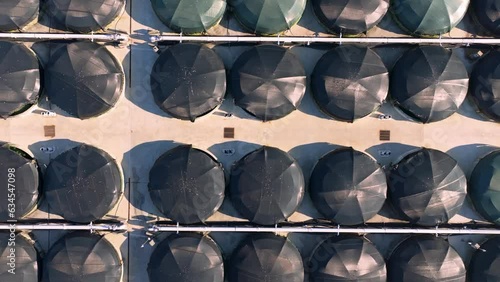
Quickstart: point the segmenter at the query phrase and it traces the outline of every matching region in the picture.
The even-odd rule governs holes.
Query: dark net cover
[[[226,9],[226,0],[150,0],[154,11],[160,20],[171,29],[176,32],[185,34],[189,34],[205,32],[212,27],[219,23],[223,16]]]
[[[323,216],[336,223],[343,225],[352,225],[361,224],[373,217],[379,212],[385,202],[387,191],[386,175],[380,165],[368,155],[350,148],[342,148],[331,152],[322,157],[317,163],[314,168],[309,183],[309,190],[313,203]]]
[[[12,238],[9,232],[0,232],[0,281],[13,282],[39,282],[39,258],[38,253],[34,246],[32,241],[20,234],[14,235]],[[12,264],[10,256],[12,257],[11,248],[15,248],[15,262]],[[15,268],[14,273],[10,272],[13,266]],[[15,241],[15,245],[11,244]]]
[[[195,149],[190,145],[182,145],[168,151],[158,158],[149,173],[149,193],[154,204],[162,214],[168,218],[183,224],[198,223],[203,222],[210,216],[216,212],[223,202],[225,190],[225,184],[224,171],[222,165],[209,155],[201,150]]]
[[[113,56],[103,45],[87,41],[83,41],[59,45],[51,55],[48,63],[44,70],[45,83],[44,87],[50,102],[54,104],[72,116],[82,119],[98,116],[113,108],[120,96],[123,90],[125,77],[119,62]]]
[[[249,235],[233,253],[229,260],[228,273],[228,282],[252,282],[261,281],[284,282],[304,282],[304,268],[302,259],[300,254],[296,247],[286,238],[267,233],[263,234]]]
[[[0,32],[8,32],[22,29],[35,20],[38,16],[39,10],[40,0],[2,0],[0,3]]]
[[[100,219],[106,215],[116,204],[122,194],[123,186],[122,174],[118,165],[114,159],[107,153],[93,146],[82,144],[71,149],[59,155],[51,161],[45,172],[43,186],[44,195],[49,203],[51,212],[60,215],[66,220],[75,222],[86,223]]]
[[[495,282],[500,281],[500,237],[496,236],[490,238],[480,246],[480,249],[476,250],[473,255],[469,264],[467,271],[468,281],[472,282],[476,281],[489,282]]]
[[[441,237],[437,237],[433,235],[421,235],[419,236],[412,236],[400,243],[391,255],[387,263],[388,273],[388,281],[421,282],[439,282],[443,281],[450,282],[466,282],[466,270],[461,257],[449,243]],[[478,282],[483,280],[477,280]]]
[[[84,33],[88,33],[93,31],[104,30],[114,19],[118,17],[125,7],[125,0],[45,0],[44,7],[45,11],[50,15],[51,19],[56,22],[65,29],[75,32]]]
[[[363,237],[357,236],[338,236],[331,237],[321,242],[314,250],[308,262],[308,266],[310,281],[327,282],[344,282],[349,281],[354,282],[358,281],[387,282],[387,276],[386,265],[383,257],[372,243]]]
[[[119,255],[109,241],[102,236],[81,231],[67,234],[57,241],[49,250],[43,260],[43,282],[120,282],[122,278],[123,266]]]
[[[300,204],[304,195],[304,177],[301,169],[296,160],[292,158],[289,154],[276,148],[264,146],[263,147],[248,154],[235,163],[232,168],[229,189],[230,198],[235,208],[243,217],[255,223],[265,225],[273,225],[284,220],[294,213]]]
[[[306,74],[301,62],[292,52],[285,48],[274,45],[261,45],[252,48],[238,57],[231,70],[229,76],[229,89],[235,100],[236,105],[242,108],[250,114],[263,121],[269,121],[281,118],[289,114],[298,108],[305,93],[307,81]]]
[[[500,150],[496,150],[483,157],[476,165],[469,179],[468,192],[476,210],[486,219],[500,226]]]
[[[417,1],[399,0],[391,0],[391,11],[396,21],[404,30],[413,35],[421,36],[438,35],[447,33],[457,25],[466,14],[470,0],[421,0]]]
[[[214,51],[203,45],[190,43],[181,43],[168,48],[158,57],[153,67],[151,77],[151,87],[156,104],[165,112],[172,116],[180,119],[193,121],[197,118],[210,112],[222,103],[226,90],[226,74],[225,67],[221,59]]]
[[[4,41],[0,41],[0,118],[7,118],[18,113],[22,112],[32,105],[36,103],[38,99],[40,91],[40,72],[38,60],[34,53],[23,44]]]
[[[195,233],[184,233],[182,234],[172,234],[156,246],[151,256],[147,269],[149,276],[151,282],[165,281],[180,282],[219,282],[224,281],[224,269],[223,258],[220,250],[216,243],[208,236]]]
[[[261,0],[257,1],[235,0],[229,0],[228,3],[232,6],[232,10],[237,20],[241,23],[243,27],[250,31],[259,35],[271,35],[283,32],[289,29],[298,22],[301,18],[306,6],[306,0]]]
[[[459,57],[450,50],[437,46],[419,46],[408,51],[398,60],[392,71],[390,81],[390,88],[391,96],[395,105],[399,107],[404,113],[416,120],[423,123],[427,123],[439,121],[447,118],[455,113],[463,102],[467,94],[469,81],[467,71],[463,63]]]
[[[315,15],[323,26],[327,28],[330,32],[338,34],[355,35],[365,32],[377,25],[380,22],[387,12],[389,8],[389,0],[312,0],[311,2]]]
[[[354,45],[345,45],[337,47],[323,55],[316,65],[311,78],[311,83],[313,96],[316,102],[323,112],[341,121],[352,122],[357,119],[367,116],[379,108],[386,98],[389,90],[389,74],[387,69],[378,55],[373,51],[366,47]]]
[[[473,12],[472,14],[476,22],[482,27],[489,33],[495,36],[500,36],[500,0],[483,0],[479,1],[477,0],[475,1],[471,1],[470,5]]]
[[[392,167],[388,175],[388,184],[389,186],[388,197],[391,203],[401,216],[413,223],[426,226],[432,226],[445,223],[459,211],[466,197],[467,181],[463,172],[456,161],[444,152],[425,148],[409,154],[398,163]]]
[[[3,173],[0,173],[0,180],[2,184],[0,194],[0,221],[5,222],[8,220],[16,220],[21,219],[27,215],[36,208],[39,197],[40,179],[37,162],[31,156],[17,148],[9,144],[0,144],[0,169]],[[13,209],[11,204],[15,204],[15,213],[8,212]],[[9,170],[11,168],[15,169],[14,173],[10,175]],[[14,197],[9,197],[10,194],[14,194]],[[12,203],[9,199],[13,199]]]
[[[483,115],[497,122],[500,122],[500,64],[499,66],[500,58],[500,51],[496,50],[492,50],[475,64],[470,80],[470,96]]]

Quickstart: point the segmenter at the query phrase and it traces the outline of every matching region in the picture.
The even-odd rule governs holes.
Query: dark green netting
[[[49,250],[43,261],[43,282],[117,282],[122,281],[123,271],[123,266],[119,255],[116,250],[110,242],[102,236],[81,231],[78,231],[67,234],[57,241]]]
[[[276,148],[265,146],[248,154],[235,163],[232,168],[229,189],[229,194],[232,202],[236,210],[245,218],[255,223],[265,225],[273,225],[284,220],[294,213],[301,202],[304,195],[304,178],[302,170],[296,160],[292,158],[289,154]]]
[[[387,277],[386,265],[383,257],[374,245],[369,241],[363,237],[351,235],[342,235],[329,238],[323,241],[314,249],[313,253],[308,262],[309,276],[311,282],[355,282],[359,281],[382,282],[387,282]]]
[[[151,0],[151,3],[156,14],[163,23],[176,32],[186,34],[201,33],[216,25],[222,18],[226,8],[226,0]]]
[[[486,219],[496,224],[500,225],[500,150],[493,151],[479,161],[475,167],[470,177],[469,182],[468,192],[476,210]]]
[[[409,50],[398,60],[391,73],[390,82],[390,94],[394,104],[406,114],[416,120],[423,123],[427,123],[439,121],[447,118],[457,111],[465,99],[468,89],[468,73],[463,63],[459,57],[450,50],[437,46],[420,46]]]
[[[66,220],[75,222],[86,223],[100,219],[106,215],[118,202],[123,192],[123,181],[121,171],[116,161],[108,154],[102,150],[92,146],[82,144],[60,154],[51,161],[44,174],[43,189],[44,195],[50,207],[51,212],[62,216]]]
[[[244,0],[228,0],[229,4],[232,6],[233,12],[238,21],[248,30],[259,35],[271,35],[280,33],[289,29],[300,20],[305,9],[306,5],[306,0],[254,0],[250,1]]]
[[[489,33],[495,36],[500,36],[500,0],[473,0],[471,2],[472,14],[476,22],[484,29]]]
[[[39,281],[39,276],[41,272],[39,270],[40,257],[32,241],[23,235],[19,234],[12,234],[16,237],[11,237],[11,232],[0,232],[0,281],[11,282],[35,282]],[[11,250],[13,247],[15,251],[14,253],[15,259],[13,263],[11,261],[12,254]],[[10,272],[14,266],[14,274]],[[11,244],[15,241],[15,245]]]
[[[178,282],[220,282],[224,281],[224,266],[222,254],[216,243],[208,236],[195,233],[184,233],[182,234],[173,234],[168,237],[159,243],[152,254],[147,268],[149,276],[151,282],[167,281]]]
[[[330,32],[355,35],[365,32],[379,23],[387,12],[389,7],[389,0],[312,0],[311,3],[315,14],[319,20]]]
[[[470,80],[470,84],[469,88],[470,92],[470,96],[482,114],[492,120],[500,122],[500,51],[496,50],[492,50],[475,64]]]
[[[422,235],[420,236],[412,236],[400,243],[391,255],[387,263],[388,273],[388,281],[400,282],[466,282],[466,270],[461,257],[449,243],[441,237],[437,237],[433,235]]]
[[[228,273],[228,282],[304,282],[304,268],[301,256],[297,249],[287,238],[274,235],[274,234],[265,233],[248,236],[233,253],[229,260]]]
[[[149,174],[149,193],[154,204],[166,217],[182,224],[186,224],[203,222],[210,216],[217,211],[223,202],[225,189],[225,180],[222,165],[209,155],[201,150],[195,149],[190,145],[182,145],[168,151],[157,159]]]
[[[86,33],[94,31],[103,30],[116,18],[125,7],[125,0],[45,0],[43,8],[50,16],[52,21],[53,20],[66,29],[75,32]]]
[[[467,272],[468,281],[473,282],[479,281],[484,282],[496,282],[500,281],[500,236],[492,237],[482,244],[480,245],[480,249],[476,250],[473,255],[470,262],[468,267]]]
[[[38,17],[39,11],[40,0],[2,0],[0,3],[0,32],[7,32],[21,29],[25,27],[32,22]]]
[[[387,69],[378,55],[373,51],[367,47],[352,45],[346,45],[337,47],[323,55],[316,65],[311,78],[311,86],[314,99],[323,112],[341,121],[352,122],[357,119],[367,116],[379,108],[387,96],[389,89],[389,74]]]
[[[288,49],[274,45],[261,45],[252,48],[240,55],[234,64],[229,75],[229,88],[230,92],[234,98],[236,104],[250,114],[263,121],[269,121],[279,119],[284,117],[297,109],[301,102],[306,90],[307,79],[304,68],[300,60]]]
[[[40,70],[38,60],[34,53],[23,44],[4,41],[0,41],[0,118],[7,118],[24,111],[38,100],[41,86]]]
[[[309,186],[311,198],[317,209],[328,219],[336,223],[343,225],[349,225],[362,224],[377,214],[380,210],[385,202],[387,191],[386,175],[380,165],[368,155],[350,148],[342,148],[331,152],[322,157],[315,166],[311,175]]]
[[[400,162],[392,167],[388,175],[388,197],[392,204],[401,216],[413,223],[426,226],[430,226],[445,223],[453,216],[458,213],[466,197],[467,180],[463,172],[456,161],[444,152],[425,148],[406,155]]]
[[[36,160],[23,151],[7,143],[0,144],[0,169],[2,172],[0,175],[1,186],[0,195],[0,221],[5,222],[8,220],[17,220],[22,218],[29,214],[36,208],[38,202],[40,191],[40,177]],[[10,167],[15,170],[12,175],[8,175]],[[15,204],[15,211],[13,214],[8,210],[13,210],[11,204]],[[9,201],[9,198],[13,199],[13,202]],[[9,197],[12,193],[14,196]]]
[[[156,104],[164,111],[170,115],[180,119],[193,121],[200,116],[206,115],[222,103],[226,90],[226,73],[224,64],[217,54],[212,50],[207,47],[200,44],[188,43],[182,43],[170,47],[163,51],[154,64],[150,81],[151,87]]]
[[[82,119],[86,119],[100,115],[110,110],[116,103],[123,92],[125,77],[120,64],[112,54],[107,50],[105,46],[92,42],[86,41],[80,41],[61,45],[56,47],[47,64],[44,70],[45,91],[46,91],[49,101],[72,116]]]
[[[396,20],[401,26],[405,30],[411,34],[419,36],[430,35],[437,35],[449,32],[453,28],[460,22],[466,13],[469,5],[469,0],[391,0],[390,8]]]

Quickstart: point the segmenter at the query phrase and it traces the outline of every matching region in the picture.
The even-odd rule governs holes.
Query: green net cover
[[[178,33],[189,34],[205,32],[210,28],[216,25],[222,18],[226,8],[226,0],[151,0],[151,3],[156,14],[161,21],[171,29]]]
[[[250,1],[246,0],[229,0],[229,4],[232,6],[234,14],[237,19],[245,28],[254,33],[261,35],[270,35],[280,33],[289,29],[300,20],[305,9],[306,5],[306,0],[254,0]]]
[[[470,80],[470,97],[473,101],[481,113],[488,118],[497,122],[500,122],[500,67],[499,63],[500,61],[500,51],[496,50],[492,50],[475,64]]]
[[[484,218],[496,224],[500,225],[500,150],[492,152],[480,160],[475,167],[470,177],[468,191],[470,198],[471,198],[476,209]]]
[[[437,35],[449,32],[452,29],[460,22],[466,13],[469,5],[469,0],[391,0],[390,8],[396,20],[401,27],[412,35],[422,36],[429,35]]]

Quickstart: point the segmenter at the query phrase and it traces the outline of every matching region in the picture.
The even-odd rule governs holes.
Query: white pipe
[[[129,36],[125,34],[116,33],[112,34],[83,34],[61,33],[0,33],[0,39],[23,40],[68,40],[75,39],[80,40],[103,41],[116,42],[127,41],[129,40]]]
[[[371,38],[363,37],[346,38],[338,37],[265,37],[243,36],[194,36],[172,35],[165,35],[161,36],[151,36],[149,41],[154,42],[166,41],[181,42],[185,41],[192,42],[235,42],[258,43],[266,42],[285,43],[336,43],[340,44],[345,43],[358,43],[365,44],[369,43],[374,44],[460,44],[464,45],[475,44],[482,44],[495,45],[500,44],[500,38],[409,38],[397,38],[375,37]]]
[[[0,224],[0,230],[15,230],[19,231],[26,230],[80,230],[103,231],[126,231],[127,229],[124,224],[104,224],[96,225],[92,224],[86,225],[61,224],[17,224],[13,223],[11,224]]]
[[[258,233],[262,232],[275,233],[322,233],[341,234],[341,233],[370,234],[446,234],[454,235],[459,234],[466,235],[464,234],[487,235],[500,235],[500,229],[477,229],[459,228],[455,229],[449,228],[387,228],[358,228],[340,227],[334,228],[312,227],[226,227],[204,226],[162,226],[154,225],[147,229],[150,232],[205,232],[239,232],[250,233],[254,232]]]

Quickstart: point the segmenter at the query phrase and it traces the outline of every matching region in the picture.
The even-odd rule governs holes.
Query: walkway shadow
[[[137,220],[148,221],[163,216],[155,207],[148,193],[149,172],[157,158],[169,150],[181,144],[173,141],[153,141],[140,144],[125,153],[122,162],[122,166],[126,182],[128,183],[125,188],[125,196],[130,204],[135,209],[131,214],[131,219]]]
[[[262,145],[247,142],[243,141],[230,141],[216,144],[215,144],[208,148],[208,149],[222,164],[224,168],[227,186],[229,187],[230,176],[232,165],[246,155],[251,152],[260,148]],[[218,211],[219,212],[226,215],[241,218],[239,214],[232,204],[228,196],[228,191],[226,188],[226,196],[222,205]]]

